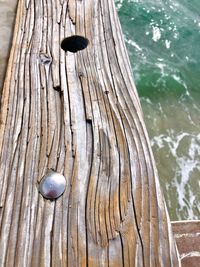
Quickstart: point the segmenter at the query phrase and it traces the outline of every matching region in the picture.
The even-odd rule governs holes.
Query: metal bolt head
[[[66,187],[66,180],[64,176],[59,173],[52,171],[50,171],[43,177],[39,185],[39,190],[43,197],[47,199],[52,199],[50,200],[56,199],[61,196],[64,192]]]

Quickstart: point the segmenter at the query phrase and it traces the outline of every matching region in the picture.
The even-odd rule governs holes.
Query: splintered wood
[[[131,74],[131,69],[113,0],[19,0],[13,42],[2,95],[0,126],[0,267],[36,267],[40,266],[63,267],[108,267],[158,267],[179,266],[178,255],[172,233],[170,223],[161,191],[144,122],[139,100]],[[67,187],[63,195],[55,201],[45,200],[39,192],[39,182],[50,169],[63,174],[67,182]],[[61,43],[64,38],[75,35],[83,36],[90,41],[88,47],[76,53],[66,52],[61,49]]]

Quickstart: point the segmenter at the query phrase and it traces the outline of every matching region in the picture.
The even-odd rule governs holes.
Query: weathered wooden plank
[[[130,66],[113,0],[97,0],[73,1],[19,0],[13,43],[1,100],[0,157],[0,248],[0,266],[82,266],[110,266],[152,266],[179,266],[179,259],[163,197],[161,191],[137,93],[131,74]],[[38,184],[50,168],[62,174],[66,177],[67,186],[63,195],[55,201],[46,200],[39,192]],[[62,39],[75,34],[85,37],[90,41],[87,48],[76,53],[66,52],[61,49]]]
[[[191,267],[195,267],[199,266],[200,260],[200,221],[198,220],[191,221],[187,220],[185,221],[180,221],[172,222],[172,227],[175,238],[180,256],[181,262],[182,267],[186,267],[190,266]]]
[[[11,2],[12,1],[4,1],[0,0],[0,24],[1,26],[0,37],[1,42],[0,49],[0,96],[1,96],[4,79],[6,70],[6,65],[8,61],[10,49],[11,47],[11,42],[13,35],[14,20],[15,18],[17,1],[15,0]]]

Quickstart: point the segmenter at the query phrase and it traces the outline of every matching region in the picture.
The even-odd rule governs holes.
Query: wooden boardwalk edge
[[[187,220],[185,221],[178,221],[172,222],[172,227],[174,235],[177,245],[180,256],[182,267],[196,267],[200,266],[200,220]]]

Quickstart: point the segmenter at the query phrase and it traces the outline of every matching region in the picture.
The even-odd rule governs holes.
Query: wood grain
[[[172,222],[172,227],[180,257],[181,261],[181,265],[182,267],[186,267],[190,266],[191,267],[195,267],[199,265],[200,259],[200,220],[187,220],[185,221],[176,221]]]
[[[67,266],[112,267],[139,267],[180,266],[177,252],[164,200],[161,191],[137,92],[132,77],[130,65],[119,22],[113,0],[19,0],[12,48],[1,100],[0,135],[0,257],[0,266],[34,267],[39,266],[63,267]],[[55,201],[46,200],[38,193],[38,184],[49,168],[63,174],[68,182],[64,195]],[[65,52],[60,48],[61,40],[74,34],[88,37],[89,45],[86,49],[75,53]]]

